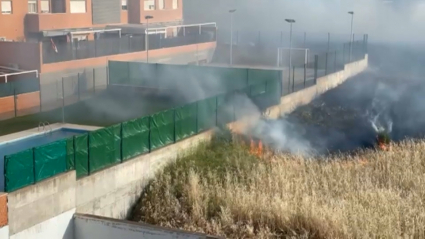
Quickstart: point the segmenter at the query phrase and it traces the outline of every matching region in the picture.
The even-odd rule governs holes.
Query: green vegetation
[[[360,151],[355,155],[341,155],[318,161],[292,155],[265,155],[261,158],[250,155],[248,146],[229,139],[224,132],[209,144],[204,144],[187,156],[168,166],[148,187],[135,207],[131,220],[140,221],[163,226],[224,236],[228,238],[405,238],[425,238],[425,179],[425,141],[406,141],[392,147],[391,152],[375,150]]]

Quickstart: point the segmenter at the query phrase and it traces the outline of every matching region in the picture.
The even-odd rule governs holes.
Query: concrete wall
[[[16,110],[17,116],[22,116],[30,114],[38,113],[40,110],[40,91],[25,93],[16,95],[16,102],[13,96],[9,96],[0,98],[0,120],[2,120],[15,117],[15,101],[16,103]]]
[[[73,209],[35,225],[16,234],[10,236],[10,239],[39,239],[43,238],[60,239],[74,239],[74,224],[72,220],[76,209]]]
[[[125,219],[129,214],[132,207],[139,197],[144,187],[150,179],[154,177],[156,173],[178,157],[183,155],[202,141],[208,141],[212,135],[212,131],[200,134],[120,164],[103,170],[76,181],[75,171],[65,173],[11,193],[8,196],[9,227],[11,238],[34,238],[52,238],[44,235],[66,235],[70,237],[69,226],[66,222],[70,220],[69,216],[75,208],[77,213],[91,214],[119,219]],[[367,68],[368,57],[363,60],[346,65],[345,70],[319,79],[318,84],[282,98],[281,104],[270,108],[270,117],[275,117],[291,111],[300,105],[308,103],[318,95],[334,87]],[[229,125],[230,128],[240,128],[247,124],[243,120]],[[50,225],[55,222],[49,219],[56,220],[56,228]],[[76,234],[83,232],[76,230]],[[100,234],[89,238],[104,235]],[[102,227],[98,221],[97,226]],[[51,233],[52,229],[57,231]],[[256,115],[254,119],[260,116]]]
[[[209,239],[218,238],[199,233],[189,233],[184,231],[164,228],[165,227],[159,227],[142,223],[137,223],[126,221],[90,215],[75,214],[74,219],[74,226],[75,238],[82,239],[114,239],[118,238],[123,239],[137,239],[141,238],[158,239],[175,239],[179,238],[196,239]]]
[[[66,228],[57,228],[50,226],[49,219],[59,220],[58,216],[71,210],[75,210],[76,194],[76,174],[74,170],[51,178],[8,194],[8,212],[10,236],[20,233],[19,235],[27,236],[18,238],[52,238],[50,237],[36,237],[37,234],[41,235],[45,233],[49,234],[51,229],[58,230],[57,235],[61,230],[66,231]],[[38,226],[34,228],[37,224]]]

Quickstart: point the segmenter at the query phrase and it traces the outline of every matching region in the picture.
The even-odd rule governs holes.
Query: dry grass
[[[365,151],[355,157],[342,155],[327,161],[311,160],[289,155],[274,156],[274,160],[262,160],[249,155],[245,146],[234,144],[229,144],[212,147],[205,144],[192,155],[167,168],[150,186],[139,202],[132,219],[159,225],[224,236],[228,238],[425,238],[425,141],[408,141],[393,146],[390,152]]]

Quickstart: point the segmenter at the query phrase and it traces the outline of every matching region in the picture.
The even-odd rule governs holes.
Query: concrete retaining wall
[[[78,213],[91,214],[119,219],[123,219],[127,217],[134,203],[138,200],[143,188],[154,175],[166,165],[203,141],[208,141],[212,135],[212,130],[181,141],[150,153],[133,159],[118,165],[108,168],[76,181],[75,171],[65,173],[11,193],[8,196],[9,227],[11,238],[35,238],[54,238],[46,235],[53,235],[49,230],[55,230],[54,235],[64,235],[68,238],[73,238],[66,220],[70,220],[69,215],[74,209]],[[282,98],[280,105],[269,108],[272,118],[291,111],[300,105],[309,103],[318,95],[340,84],[349,78],[361,72],[367,68],[368,61],[367,57],[363,60],[346,65],[345,70],[318,79],[318,84]],[[247,122],[239,121],[229,125],[230,129],[243,126]],[[52,226],[51,220],[57,220],[56,228]],[[57,219],[59,214],[62,219]]]
[[[179,230],[169,229],[141,223],[137,223],[126,221],[90,215],[76,214],[74,218],[74,226],[75,238],[82,239],[102,239],[109,238],[132,239],[140,238],[161,239],[174,239],[178,238],[197,239],[209,239],[218,238],[199,233],[191,233]]]

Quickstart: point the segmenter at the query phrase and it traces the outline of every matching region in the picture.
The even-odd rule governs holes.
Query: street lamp
[[[294,19],[286,19],[284,20],[290,24],[290,39],[289,56],[289,67],[288,71],[289,69],[288,79],[289,85],[290,83],[291,75],[292,59],[292,24],[296,22],[295,21]],[[289,88],[288,89],[289,91]]]
[[[230,47],[230,65],[232,65],[233,61],[233,13],[236,12],[236,9],[233,9],[229,10],[229,12],[231,16],[231,30]]]
[[[350,42],[349,58],[349,60],[351,63],[352,52],[353,36],[353,27],[354,15],[354,11],[349,11],[348,14],[352,15],[351,23],[351,27]]]
[[[147,55],[146,62],[149,63],[149,19],[153,19],[153,17],[149,15],[147,15],[146,17],[145,15],[146,22],[145,39],[145,46]]]

